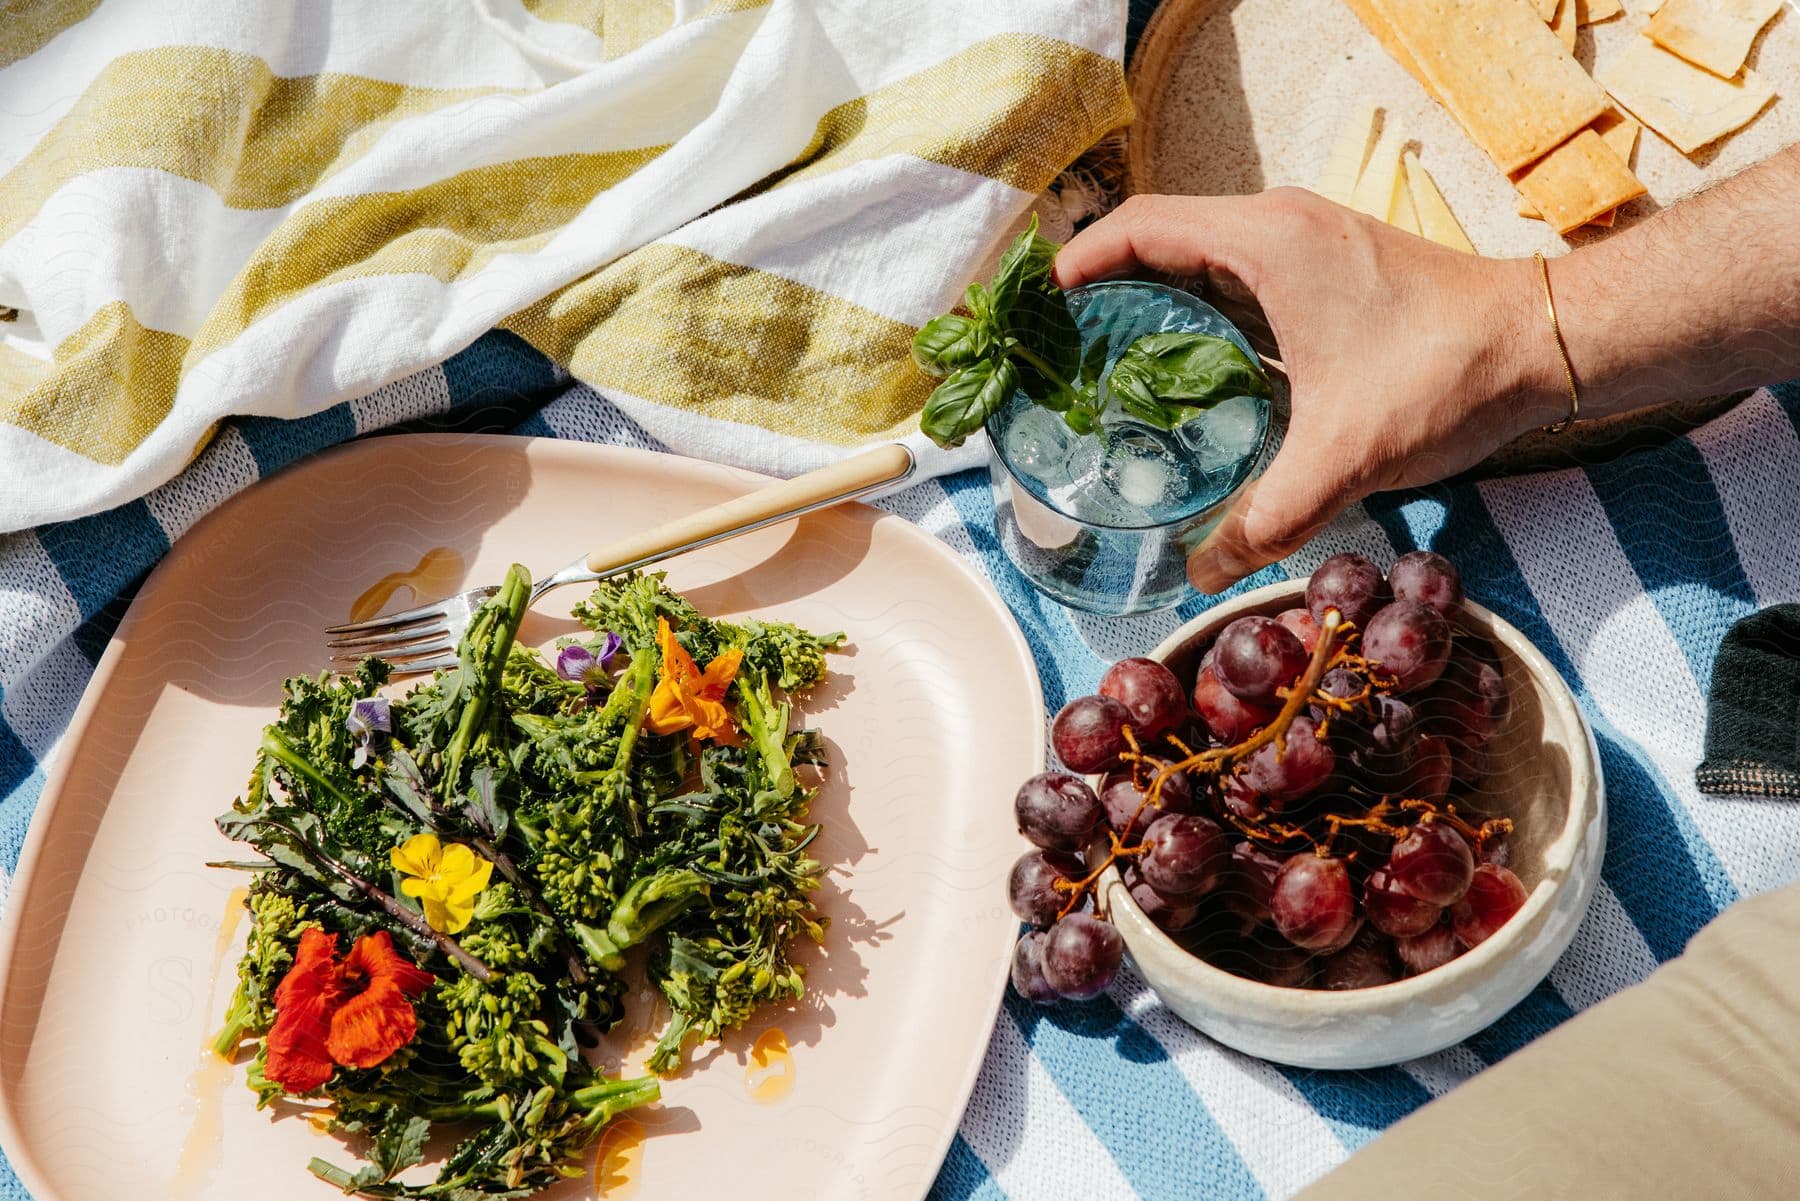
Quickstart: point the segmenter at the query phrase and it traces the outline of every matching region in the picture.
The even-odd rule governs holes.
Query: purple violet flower
[[[622,638],[615,633],[606,632],[598,655],[583,644],[571,644],[560,647],[555,670],[563,680],[585,684],[590,703],[596,700],[607,679],[605,668],[607,662],[622,648]]]
[[[352,768],[360,768],[366,763],[375,735],[392,733],[392,724],[389,699],[378,696],[356,700],[345,722],[345,728],[357,741],[357,748],[352,758]]]

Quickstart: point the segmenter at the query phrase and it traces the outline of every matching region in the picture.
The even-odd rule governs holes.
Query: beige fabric
[[[1664,965],[1645,982],[1594,1007],[1400,1123],[1298,1197],[1300,1201],[1392,1201],[1396,1198],[1429,1198],[1433,1201],[1552,1201],[1759,1201],[1800,1196],[1800,884],[1737,903],[1694,937],[1684,955]]]

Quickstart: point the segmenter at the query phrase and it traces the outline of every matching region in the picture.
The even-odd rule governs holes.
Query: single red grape
[[[1052,724],[1051,739],[1056,755],[1072,771],[1086,775],[1108,770],[1119,762],[1119,756],[1129,749],[1123,731],[1130,721],[1130,713],[1122,703],[1110,697],[1084,696],[1070,701],[1059,711]]]
[[[1416,550],[1400,556],[1389,570],[1388,576],[1395,598],[1425,604],[1447,616],[1461,604],[1464,594],[1459,571],[1449,559],[1430,551]]]
[[[1024,999],[1037,1004],[1054,1003],[1060,996],[1043,976],[1042,953],[1045,934],[1039,930],[1031,930],[1024,934],[1016,943],[1011,962],[1011,982],[1015,991]]]
[[[1343,620],[1363,629],[1374,613],[1390,601],[1391,593],[1379,567],[1366,557],[1351,552],[1328,557],[1312,573],[1306,589],[1307,607],[1314,619],[1322,624],[1327,608],[1337,608]]]
[[[1138,789],[1131,773],[1122,771],[1107,777],[1102,786],[1101,799],[1108,825],[1128,844],[1140,841],[1150,824],[1165,813],[1184,813],[1194,811],[1194,801],[1189,780],[1185,773],[1174,773],[1165,779],[1159,798],[1160,805],[1143,805],[1144,793]]]
[[[1194,708],[1212,736],[1225,744],[1234,744],[1244,741],[1273,718],[1278,708],[1247,703],[1228,690],[1221,681],[1215,664],[1203,667],[1197,675],[1193,696]]]
[[[1406,797],[1437,803],[1447,795],[1453,782],[1455,764],[1447,742],[1430,735],[1421,735],[1416,742],[1413,761],[1407,774],[1406,784],[1402,791]]]
[[[1015,797],[1015,815],[1019,831],[1035,845],[1048,850],[1081,851],[1106,817],[1100,800],[1084,780],[1068,773],[1051,771],[1033,776],[1022,785]]]
[[[1188,814],[1166,814],[1152,823],[1143,839],[1146,850],[1138,859],[1138,870],[1144,881],[1157,891],[1170,898],[1196,897],[1215,887],[1229,857],[1229,844],[1219,826],[1209,818]]]
[[[1494,665],[1453,652],[1441,676],[1422,697],[1419,707],[1422,719],[1429,732],[1448,739],[1477,746],[1484,745],[1498,730],[1507,709],[1508,697],[1500,673]]]
[[[1241,775],[1233,775],[1226,778],[1222,786],[1221,799],[1224,808],[1243,821],[1254,822],[1263,817],[1269,808],[1262,797],[1247,784]]]
[[[1274,881],[1269,907],[1276,928],[1286,939],[1308,950],[1326,950],[1345,942],[1357,920],[1349,873],[1343,860],[1303,851],[1289,857]]]
[[[1119,701],[1130,713],[1131,726],[1142,746],[1176,729],[1187,714],[1187,698],[1185,690],[1173,672],[1156,660],[1135,656],[1113,664],[1101,678],[1098,691],[1101,696]]]
[[[1391,938],[1372,929],[1364,928],[1346,947],[1324,958],[1320,966],[1317,986],[1324,989],[1338,991],[1372,987],[1392,982],[1397,976],[1393,960],[1394,944]]]
[[[1448,660],[1451,648],[1451,629],[1445,617],[1435,609],[1415,601],[1397,600],[1375,613],[1365,629],[1362,642],[1362,654],[1384,674],[1393,678],[1397,690],[1404,693],[1425,688],[1438,679]]]
[[[1256,940],[1244,953],[1248,975],[1259,982],[1278,987],[1297,988],[1308,987],[1319,962],[1311,953],[1291,944]]]
[[[1164,931],[1174,933],[1182,931],[1192,926],[1199,916],[1198,906],[1185,899],[1172,899],[1156,891],[1134,869],[1127,872],[1125,877],[1130,896],[1148,920]]]
[[[1216,657],[1213,665],[1220,681],[1235,697],[1254,705],[1280,707],[1276,689],[1292,685],[1306,668],[1308,656],[1298,637],[1274,619],[1258,616],[1248,616],[1233,621],[1220,633],[1216,645]]]
[[[1123,939],[1112,925],[1085,913],[1074,913],[1056,922],[1046,935],[1042,957],[1043,977],[1062,997],[1075,1000],[1089,999],[1104,991],[1117,974],[1123,955]]]
[[[1462,949],[1446,916],[1420,934],[1395,939],[1395,953],[1410,974],[1419,974],[1441,966],[1461,954]]]
[[[1365,679],[1350,668],[1336,666],[1323,674],[1316,691],[1322,695],[1346,700],[1362,693],[1365,685]],[[1367,710],[1361,705],[1347,710],[1339,708],[1328,709],[1324,705],[1313,703],[1307,711],[1316,723],[1329,716],[1334,732],[1356,732],[1366,729],[1369,719]]]
[[[1266,922],[1271,919],[1270,904],[1275,880],[1285,862],[1247,840],[1241,840],[1234,845],[1223,877],[1217,890],[1228,909],[1247,921],[1255,923]]]
[[[1442,822],[1420,822],[1393,846],[1386,866],[1394,888],[1421,901],[1440,906],[1454,905],[1469,887],[1475,869],[1473,856],[1466,840],[1455,830]]]
[[[1370,923],[1375,929],[1396,938],[1417,936],[1437,924],[1443,912],[1443,908],[1415,898],[1393,886],[1391,875],[1386,869],[1377,869],[1368,876],[1363,893],[1363,909]]]
[[[1307,608],[1292,608],[1277,614],[1276,620],[1296,636],[1309,655],[1314,649],[1321,631],[1318,623]]]
[[[1527,899],[1527,892],[1518,877],[1505,867],[1485,862],[1477,867],[1464,895],[1452,908],[1451,915],[1455,936],[1464,946],[1472,948],[1490,937],[1518,912]]]
[[[1049,927],[1073,895],[1055,887],[1057,881],[1079,881],[1086,873],[1079,857],[1035,849],[1020,857],[1011,870],[1008,883],[1009,902],[1014,913],[1023,921],[1035,927]]]
[[[1332,775],[1336,767],[1335,754],[1329,742],[1318,737],[1316,726],[1310,717],[1298,715],[1292,719],[1284,738],[1260,747],[1248,757],[1240,773],[1245,784],[1261,796],[1269,807],[1278,811],[1287,804],[1319,789]]]

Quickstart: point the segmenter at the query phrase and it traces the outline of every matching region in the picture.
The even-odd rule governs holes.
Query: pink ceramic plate
[[[376,611],[497,579],[512,560],[546,573],[629,526],[655,522],[753,488],[759,477],[668,456],[548,440],[411,436],[349,444],[255,486],[194,526],[145,584],[98,667],[43,794],[0,930],[0,1134],[16,1172],[40,1201],[312,1199],[341,1195],[305,1171],[314,1154],[346,1162],[342,1147],[295,1117],[256,1111],[241,1072],[201,1052],[226,1004],[243,935],[234,889],[243,877],[202,863],[240,853],[210,823],[241,789],[285,675],[318,668],[323,626]],[[1039,686],[1026,645],[988,584],[932,538],[899,518],[850,505],[675,559],[669,580],[709,614],[770,613],[851,639],[807,715],[828,737],[832,764],[812,813],[825,829],[814,850],[830,869],[820,902],[832,921],[824,948],[809,955],[807,1000],[760,1016],[665,1085],[663,1102],[611,1127],[594,1160],[602,1184],[579,1178],[545,1195],[682,1198],[709,1195],[728,1179],[733,1198],[916,1199],[927,1190],[968,1098],[1002,994],[1015,927],[998,885],[1018,847],[1005,798],[1044,758]],[[624,1027],[602,1050],[610,1065],[637,1061],[662,1021],[640,989]],[[521,634],[541,646],[575,627],[559,616],[583,594],[575,587],[546,597]]]

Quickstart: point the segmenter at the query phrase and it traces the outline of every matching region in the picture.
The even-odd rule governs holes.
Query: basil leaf
[[[955,447],[983,426],[985,422],[1017,389],[1019,373],[1010,358],[997,357],[980,360],[962,368],[937,387],[928,399],[921,415],[921,429],[941,447]]]
[[[1259,365],[1228,339],[1194,332],[1165,332],[1142,336],[1129,345],[1108,377],[1109,390],[1128,412],[1147,423],[1170,429],[1191,420],[1216,403],[1237,396],[1270,398],[1273,392],[1267,376]]]
[[[1000,344],[1003,353],[1011,359],[1019,371],[1019,386],[1033,402],[1055,411],[1063,411],[1073,403],[1078,382],[1069,364],[1047,357],[1025,345],[1017,338],[1008,335]]]
[[[982,357],[992,345],[991,331],[977,320],[952,313],[934,318],[918,331],[912,343],[913,357],[920,369],[936,376],[946,376]]]
[[[1011,311],[1001,321],[1005,333],[1039,360],[1026,384],[1027,392],[1036,397],[1039,389],[1032,382],[1041,379],[1047,389],[1069,390],[1078,382],[1082,353],[1080,332],[1063,296],[1045,276],[1045,290],[1027,290],[1018,296]]]
[[[974,320],[985,327],[991,328],[994,324],[994,307],[992,295],[981,282],[972,282],[965,291],[965,305],[969,310]]]
[[[1027,227],[1001,256],[995,275],[988,285],[992,294],[994,315],[1003,326],[1008,325],[1012,308],[1026,291],[1042,291],[1046,287],[1055,288],[1049,283],[1051,267],[1060,245],[1039,236],[1037,218],[1034,212]]]

